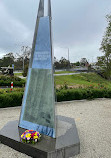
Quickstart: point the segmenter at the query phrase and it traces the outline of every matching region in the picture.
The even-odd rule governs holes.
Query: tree
[[[76,66],[80,66],[80,62],[79,61],[73,64]]]
[[[83,66],[88,66],[89,64],[86,58],[81,58],[80,65]]]
[[[22,74],[23,74],[24,77],[26,77],[28,72],[28,66],[30,65],[27,65],[29,64],[25,65],[24,69]]]
[[[60,69],[60,63],[59,62],[56,58],[55,56],[54,58],[54,65],[55,69]]]
[[[103,56],[99,57],[98,56],[98,60],[97,65],[101,66],[103,70],[104,74],[107,79],[111,80],[111,15],[107,15],[106,18],[107,18],[108,26],[107,25],[106,30],[102,40],[100,49],[103,53]]]
[[[22,49],[22,53],[20,54],[16,53],[16,55],[15,68],[18,70],[22,70],[23,69],[24,71],[25,65],[29,65],[29,61],[31,53],[31,48],[27,46],[28,47],[22,46],[21,51]]]
[[[70,64],[70,62],[66,59],[63,57],[61,57],[60,61],[59,61],[61,65],[61,68],[65,68],[65,69],[69,68]]]
[[[14,64],[14,68],[17,70],[22,70],[24,66],[29,64],[29,61],[31,53],[31,48],[27,47],[29,46],[25,47],[26,46],[22,47],[25,49],[21,51],[23,52],[19,54],[20,53],[12,54],[14,53],[9,53],[3,56],[0,60],[0,67],[8,67],[10,65],[11,67],[13,63]]]
[[[13,63],[14,65],[14,61],[15,59],[13,53],[9,53],[5,55],[4,56],[1,60],[0,58],[0,67],[6,67],[10,65],[11,67]]]
[[[66,69],[70,68],[70,62],[66,59],[64,57],[60,57],[62,58],[58,61],[54,56],[54,63],[55,69]]]

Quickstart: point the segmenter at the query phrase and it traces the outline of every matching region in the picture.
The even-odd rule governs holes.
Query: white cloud
[[[101,3],[101,0],[83,0],[85,1],[77,0],[66,0],[67,1],[61,0],[61,2],[59,2],[64,4],[60,10],[61,6],[62,5],[57,6],[59,5],[54,6],[59,0],[52,2],[55,16],[53,22],[54,30],[55,30],[54,34],[54,38],[55,48],[57,44],[58,45],[64,47],[69,47],[70,49],[70,58],[71,62],[79,60],[83,57],[85,57],[91,60],[92,62],[92,56],[96,61],[96,57],[101,55],[102,54],[99,50],[104,33],[105,29],[107,26],[106,17],[105,19],[106,14],[110,13],[111,7],[111,1],[109,0],[103,0]],[[67,58],[67,50],[56,48],[55,49],[55,55],[59,60],[61,56]]]
[[[88,62],[92,62],[93,59],[94,62],[97,61],[97,56],[101,56],[102,54],[103,53],[99,51],[100,45],[100,43],[96,41],[96,42],[91,43],[87,45],[88,44],[84,45],[86,44],[79,46],[80,45],[74,46],[70,46],[69,49],[69,58],[70,62],[73,62],[80,61],[80,59],[86,57],[84,58],[88,58],[86,59],[90,61]],[[68,59],[68,48],[67,46],[63,46],[63,47],[55,45],[54,50],[54,55],[59,61],[61,57],[66,57],[64,58]]]
[[[92,60],[92,55],[95,58],[100,55],[99,49],[101,42],[107,23],[105,18],[106,14],[110,13],[111,7],[111,0],[84,0],[85,1],[77,0],[64,0],[57,0],[52,2],[52,15],[53,35],[54,39],[53,41],[55,48],[55,55],[59,60],[63,55],[67,60],[68,56],[67,49],[62,48],[58,48],[57,46],[64,47],[69,47],[70,51],[70,58],[71,62],[79,60],[82,57],[86,57]],[[1,0],[0,3],[0,48],[9,51],[7,52],[14,51],[19,51],[22,45],[26,45],[30,46],[32,43],[33,34],[39,0],[38,1],[32,0],[15,0],[17,1],[12,0],[8,1],[9,0]]]
[[[0,48],[4,50],[9,50],[13,51],[17,49],[17,47],[21,46],[25,44],[30,45],[32,41],[32,37],[33,33],[32,30],[30,30],[20,21],[19,20],[14,18],[8,11],[6,7],[3,3],[2,1],[0,4],[0,35],[1,33],[0,40]]]

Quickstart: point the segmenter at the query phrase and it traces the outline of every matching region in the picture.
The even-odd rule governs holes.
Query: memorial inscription
[[[48,60],[48,62],[50,57],[49,52],[35,52],[34,56],[34,60],[35,62],[38,61],[44,61]]]

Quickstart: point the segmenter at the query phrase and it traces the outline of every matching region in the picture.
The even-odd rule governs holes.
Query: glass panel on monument
[[[39,21],[39,25],[35,45],[35,50],[33,54],[32,55],[32,60],[30,60],[30,65],[28,74],[27,81],[23,102],[19,126],[20,127],[27,129],[32,129],[44,134],[55,138],[55,108],[54,104],[55,100],[54,93],[54,86],[53,71],[52,66],[53,68],[52,61],[52,50],[51,35],[50,20],[49,16],[45,17],[41,17]]]

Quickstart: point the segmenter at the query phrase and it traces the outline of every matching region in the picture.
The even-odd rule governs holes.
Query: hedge
[[[66,89],[59,90],[58,89],[56,93],[57,97],[57,100],[58,102],[65,101],[77,100],[86,99],[103,98],[111,98],[111,89],[84,89],[80,88],[82,89],[70,89],[64,90]],[[23,92],[23,87],[20,91],[20,89],[17,91],[11,91],[13,92],[8,91],[3,93],[0,91],[0,108],[10,107],[19,106],[22,104]]]
[[[10,93],[0,94],[0,108],[12,107],[19,106],[22,104],[23,92],[13,92],[15,93]]]
[[[21,87],[25,86],[25,80],[22,79],[18,77],[14,76],[10,77],[11,76],[0,76],[0,86],[11,86],[11,82],[13,82],[14,86],[17,87]]]
[[[78,100],[87,99],[102,98],[111,98],[111,89],[84,89],[80,88],[82,89],[73,89],[63,90],[57,91],[57,100],[58,102],[65,101]]]

